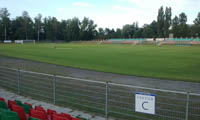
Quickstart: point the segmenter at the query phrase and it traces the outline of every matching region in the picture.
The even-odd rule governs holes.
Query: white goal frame
[[[15,43],[18,44],[31,43],[35,44],[35,40],[15,40]]]

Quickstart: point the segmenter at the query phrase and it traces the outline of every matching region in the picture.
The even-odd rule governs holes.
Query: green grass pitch
[[[72,67],[81,68],[106,72],[116,73],[130,75],[158,78],[176,80],[198,82],[200,82],[200,47],[174,46],[161,46],[163,47],[139,45],[138,46],[126,45],[108,45],[86,44],[66,44],[68,43],[60,44],[53,44],[50,43],[46,44],[26,44],[22,45],[18,44],[0,44],[0,55],[21,58],[38,61]]]

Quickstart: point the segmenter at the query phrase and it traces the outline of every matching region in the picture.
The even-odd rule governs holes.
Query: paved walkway
[[[9,100],[19,100],[23,102],[27,102],[32,104],[34,106],[32,107],[37,106],[41,106],[45,109],[47,110],[48,108],[51,109],[55,110],[59,113],[63,112],[66,113],[67,113],[73,116],[74,117],[79,116],[85,118],[89,120],[114,120],[110,118],[108,119],[107,119],[103,117],[98,116],[87,113],[81,112],[82,111],[73,110],[69,108],[66,108],[57,106],[43,102],[31,99],[31,98],[20,96],[16,94],[12,93],[1,88],[0,89],[0,97],[2,97],[6,99],[6,101]]]

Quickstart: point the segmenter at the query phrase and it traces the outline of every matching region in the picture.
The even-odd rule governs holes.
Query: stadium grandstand
[[[42,106],[37,106],[33,107],[32,104],[26,103],[26,102],[24,103],[18,100],[13,101],[11,100],[6,101],[4,98],[0,97],[0,119],[3,120],[85,120],[84,118],[72,117],[70,114],[61,112],[62,113],[57,113],[57,111],[50,109],[45,110]]]
[[[108,44],[130,44],[137,45],[146,44],[153,45],[151,44],[160,45],[158,46],[163,45],[200,45],[200,38],[132,38],[128,39],[109,39],[105,41],[104,41],[101,43]]]

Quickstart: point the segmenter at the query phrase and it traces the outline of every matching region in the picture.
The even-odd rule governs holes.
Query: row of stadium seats
[[[132,38],[128,39],[108,39],[111,41],[144,41],[146,39],[142,38]]]
[[[200,38],[169,38],[166,40],[171,41],[200,41]],[[131,38],[129,39],[109,39],[109,41],[144,41],[148,39],[143,38]],[[153,42],[153,39],[152,40]],[[164,40],[164,39],[163,38],[163,40]]]
[[[169,38],[168,41],[200,41],[200,38]]]
[[[0,97],[0,120],[84,120],[86,119],[72,117],[70,114],[64,113],[60,113],[60,114],[55,111],[56,110],[47,109],[47,112],[43,107],[39,106],[35,106],[35,109],[31,104],[24,102],[26,103],[22,103],[22,102],[18,100],[13,101],[8,99],[7,104],[4,98]]]

